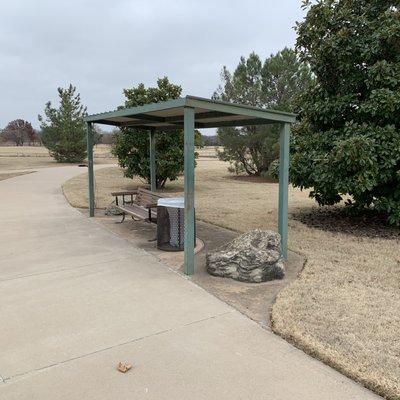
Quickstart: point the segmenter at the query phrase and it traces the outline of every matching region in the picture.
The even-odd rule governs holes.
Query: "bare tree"
[[[4,129],[2,133],[3,138],[7,141],[12,141],[18,146],[23,146],[26,141],[30,141],[31,142],[35,140],[36,134],[31,124],[27,121],[21,119],[17,119],[8,123],[8,124]]]
[[[114,144],[114,140],[115,130],[112,132],[106,132],[102,134],[101,141],[102,144],[112,145]],[[119,133],[119,130],[118,131]]]
[[[37,131],[34,129],[30,130],[29,129],[27,133],[29,144],[30,146],[35,145],[35,143],[38,139]]]

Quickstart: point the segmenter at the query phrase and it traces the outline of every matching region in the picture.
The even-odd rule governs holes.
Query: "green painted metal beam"
[[[125,121],[120,123],[119,126],[124,127],[136,127],[143,126],[148,129],[151,129],[153,124],[157,123],[159,121],[154,121],[150,119],[148,120],[137,120],[133,119],[130,121]]]
[[[149,133],[150,151],[150,173],[151,191],[155,192],[157,188],[156,185],[156,148],[155,143],[156,139],[155,134],[155,130],[151,129]]]
[[[214,118],[231,116],[235,114],[212,111],[208,111],[206,112],[196,113],[195,118],[196,122],[200,119]],[[164,118],[164,122],[183,122],[183,118],[182,114],[177,116],[173,116],[167,117]]]
[[[93,127],[91,123],[86,123],[87,133],[87,148],[88,170],[88,184],[89,206],[89,216],[94,218],[95,206],[94,181],[93,158]]]
[[[110,118],[125,117],[135,117],[135,115],[140,115],[144,118],[146,113],[152,113],[172,109],[180,109],[183,115],[183,107],[196,108],[210,112],[235,114],[255,119],[259,118],[276,122],[293,123],[297,119],[295,114],[274,110],[267,110],[246,105],[229,103],[191,96],[186,97],[162,102],[149,104],[132,108],[129,108],[115,111],[92,115],[85,117],[85,122],[97,122],[101,120],[106,120]],[[165,117],[151,115],[157,119]],[[231,126],[236,126],[233,121]]]
[[[96,124],[103,124],[107,125],[116,126],[118,127],[122,125],[120,122],[113,121],[107,120],[98,120],[97,119]]]
[[[195,165],[194,150],[195,152],[194,139],[195,120],[194,109],[185,106],[184,111],[184,182],[185,204],[185,212],[184,216],[185,226],[184,249],[184,272],[188,275],[193,275],[195,267],[194,262],[195,230],[194,190],[195,178],[194,169]]]
[[[164,102],[154,103],[136,107],[123,109],[104,113],[90,115],[85,117],[84,120],[87,122],[95,122],[98,120],[103,120],[108,118],[123,117],[127,117],[154,111],[165,110],[173,108],[177,108],[185,106],[186,102],[186,98],[177,98],[179,99],[169,100]]]
[[[211,123],[205,122],[204,121],[202,128],[207,128],[228,127],[253,126],[258,125],[267,125],[277,123],[277,121],[273,121],[257,118],[259,119],[239,119],[234,121],[234,123],[231,121],[209,122]]]
[[[165,118],[163,117],[156,116],[147,114],[136,114],[131,117],[133,118],[141,120],[145,120],[147,122],[165,122]]]
[[[202,98],[191,96],[186,96],[186,106],[196,108],[206,109],[206,110],[223,112],[246,116],[253,118],[260,118],[278,122],[293,123],[296,119],[296,114],[274,110],[263,109],[241,104],[228,103]]]
[[[130,127],[138,129],[140,129],[148,131],[152,129],[153,127],[150,125],[145,125],[146,122],[134,123],[125,122],[121,123],[116,123],[118,122],[112,123],[107,123],[99,121],[97,121],[96,124],[103,124],[112,125],[120,128],[123,127]]]
[[[279,202],[278,225],[279,232],[281,236],[281,249],[283,258],[287,260],[288,252],[288,199],[289,177],[289,157],[290,135],[290,124],[287,123],[282,125],[280,136],[280,147],[279,170]]]
[[[245,126],[265,125],[269,124],[278,123],[275,121],[271,121],[263,119],[240,119],[233,121],[209,122],[203,122],[195,121],[195,128],[202,129],[206,128],[229,127],[236,126],[234,127]],[[179,128],[183,128],[183,121],[170,121],[166,122],[166,125],[160,126],[142,125],[148,123],[150,124],[154,122],[150,121],[141,121],[117,123],[112,123],[108,121],[101,120],[96,122],[100,124],[114,125],[120,127],[129,127],[133,128],[149,130],[153,129],[160,130],[174,130]],[[197,120],[197,114],[196,117]]]

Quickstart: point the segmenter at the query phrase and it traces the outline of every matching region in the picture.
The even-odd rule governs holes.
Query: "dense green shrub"
[[[119,134],[114,135],[114,143],[113,153],[118,159],[119,164],[124,170],[125,176],[132,178],[137,175],[149,182],[150,182],[150,151],[148,131],[145,130],[122,127]],[[156,180],[157,188],[163,187],[167,180],[174,180],[184,171],[184,138],[182,129],[162,131],[156,131]],[[134,107],[146,104],[178,98],[181,94],[182,88],[169,82],[168,77],[157,80],[157,87],[152,87],[146,88],[142,83],[131,89],[125,89],[124,92],[126,99],[124,107]],[[196,141],[201,141],[201,136],[199,132],[196,135]]]
[[[300,123],[295,130],[292,141],[292,157],[290,177],[293,184],[302,188],[312,188],[311,195],[320,205],[331,205],[341,201],[345,195],[350,195],[351,199],[348,204],[354,212],[370,207],[387,215],[390,223],[400,224],[400,15],[398,1],[376,0],[319,0],[314,5],[306,4],[308,11],[304,21],[297,25],[298,36],[297,45],[301,60],[309,64],[316,77],[315,84],[301,96]]]

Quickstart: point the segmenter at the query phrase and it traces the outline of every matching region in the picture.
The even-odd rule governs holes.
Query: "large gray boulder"
[[[230,242],[208,253],[206,257],[206,261],[207,271],[212,275],[224,277],[229,277],[240,281],[253,282],[262,282],[275,279],[283,279],[285,272],[284,266],[280,251],[280,245],[281,241],[279,233],[267,230],[255,229],[242,235]]]

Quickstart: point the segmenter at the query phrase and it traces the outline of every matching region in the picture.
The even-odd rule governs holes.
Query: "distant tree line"
[[[31,125],[28,121],[23,120],[19,120],[11,121],[4,129],[0,129],[0,142],[7,145],[24,146],[42,146],[42,139],[41,141],[42,131],[39,129],[25,130],[24,126],[28,124]],[[95,145],[99,144],[103,144],[112,146],[115,141],[115,135],[118,130],[108,131],[103,131],[99,128],[95,126]],[[14,122],[23,121],[23,124]]]
[[[208,136],[206,135],[202,135],[202,141],[204,146],[217,146],[219,142],[218,141],[218,136],[216,135],[212,135]]]
[[[101,132],[101,136],[100,141],[99,143],[107,145],[114,145],[115,141],[115,135],[120,132],[118,131],[120,130],[116,129],[110,132]]]
[[[8,123],[6,127],[0,131],[1,142],[8,142],[13,144],[17,146],[22,146],[27,144],[32,145],[36,143],[40,142],[40,133],[34,129],[30,123],[22,119],[18,119],[12,121]]]

